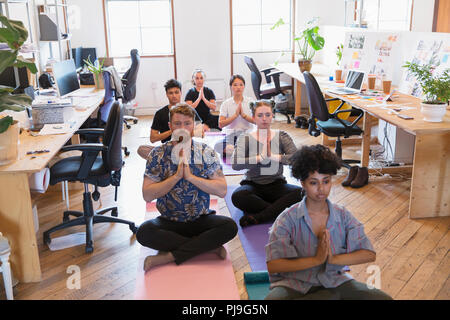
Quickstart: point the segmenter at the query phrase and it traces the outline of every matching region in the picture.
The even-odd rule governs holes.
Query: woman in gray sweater
[[[273,100],[261,100],[251,104],[253,120],[257,127],[256,131],[239,136],[232,158],[233,160],[232,169],[237,170],[247,169],[245,176],[241,182],[241,186],[232,193],[232,203],[245,213],[240,220],[241,227],[272,221],[286,208],[302,200],[303,192],[300,186],[288,184],[283,174],[283,165],[288,165],[291,156],[297,149],[291,137],[284,131],[274,130],[270,128],[273,116]]]

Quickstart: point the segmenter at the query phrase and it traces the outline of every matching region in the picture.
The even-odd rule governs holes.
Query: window
[[[232,0],[233,46],[233,53],[275,51],[285,50],[287,51],[291,50],[292,34],[292,0]],[[273,30],[269,30],[281,17],[285,24]]]
[[[130,50],[136,48],[141,56],[164,55],[173,55],[172,9],[170,0],[106,0],[107,10],[108,31],[109,55],[113,57],[129,56]]]
[[[412,0],[398,0],[394,1],[390,0],[364,0],[363,9],[365,16],[365,20],[367,23],[369,29],[378,30],[403,30],[408,31],[410,30],[411,12]]]

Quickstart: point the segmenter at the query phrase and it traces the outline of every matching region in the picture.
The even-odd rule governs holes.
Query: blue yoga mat
[[[262,300],[266,297],[269,292],[270,283],[269,280],[269,275],[267,271],[260,271],[256,272],[244,272],[244,281],[248,295],[249,300]]]
[[[225,201],[231,216],[238,226],[238,232],[241,243],[252,271],[256,271],[267,270],[265,250],[265,246],[268,242],[269,237],[268,233],[272,223],[269,223],[254,225],[243,228],[239,225],[239,220],[242,216],[243,212],[234,206],[231,199],[231,195],[238,185],[228,186],[227,194],[225,198]]]

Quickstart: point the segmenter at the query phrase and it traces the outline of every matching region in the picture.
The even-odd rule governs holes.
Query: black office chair
[[[284,82],[280,81],[280,74],[284,73],[281,71],[277,71],[276,68],[268,68],[261,70],[259,70],[254,61],[252,57],[248,56],[244,56],[244,60],[251,72],[251,78],[253,90],[255,95],[257,99],[270,99],[286,90],[292,90],[292,86],[291,83]],[[274,112],[283,113],[287,118],[287,123],[290,123],[290,119],[289,115],[294,115],[295,109],[290,107],[286,104],[283,108],[277,108],[276,106]],[[261,72],[264,73],[266,83],[262,85],[262,79]]]
[[[130,52],[132,63],[130,67],[122,77],[123,92],[122,103],[125,104],[131,102],[135,98],[136,94],[136,87],[137,75],[139,70],[140,62],[140,57],[137,49],[132,49]],[[124,122],[129,130],[130,126],[127,121],[133,121],[134,125],[138,122],[138,118],[133,116],[124,116]]]
[[[50,181],[51,185],[64,181],[78,181],[84,183],[85,191],[83,195],[83,212],[75,211],[65,211],[63,217],[63,223],[56,226],[44,232],[44,243],[49,245],[51,241],[50,234],[58,230],[79,225],[86,225],[86,252],[89,253],[93,251],[93,223],[114,222],[128,224],[131,231],[136,234],[137,228],[133,222],[116,218],[117,216],[117,207],[110,207],[94,212],[89,185],[90,184],[95,186],[95,190],[92,194],[93,200],[98,200],[100,195],[96,187],[116,186],[115,195],[115,200],[117,200],[117,188],[120,184],[121,170],[123,164],[121,148],[123,121],[123,107],[120,102],[116,101],[112,105],[106,125],[105,129],[82,129],[75,132],[82,134],[84,133],[95,134],[102,137],[103,143],[90,143],[65,146],[60,150],[65,151],[78,150],[83,151],[81,156],[68,157],[59,161],[50,168],[50,172],[51,176]],[[108,216],[102,214],[111,211],[112,217]],[[69,220],[69,216],[75,216],[75,219]]]
[[[345,104],[344,100],[332,114],[329,113],[326,102],[329,101],[341,100],[336,98],[325,100],[323,95],[317,82],[313,75],[307,71],[302,73],[304,75],[311,117],[308,121],[309,125],[308,131],[310,135],[317,137],[322,133],[331,137],[337,137],[335,148],[336,155],[341,159],[343,166],[349,169],[351,163],[359,163],[359,160],[347,160],[342,159],[342,144],[340,137],[348,138],[349,136],[356,135],[360,135],[364,132],[355,124],[360,120],[363,115],[362,111],[357,109],[353,110],[338,110]],[[359,113],[357,118],[351,123],[348,121],[338,118],[338,114],[346,112],[351,113]]]

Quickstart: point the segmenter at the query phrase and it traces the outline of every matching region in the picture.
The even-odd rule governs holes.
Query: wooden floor
[[[368,185],[360,189],[345,188],[340,185],[347,172],[342,169],[334,179],[330,200],[346,206],[365,226],[365,230],[377,251],[377,262],[351,267],[351,274],[359,281],[366,282],[369,277],[374,276],[374,270],[367,266],[375,264],[381,271],[381,288],[396,299],[450,299],[450,234],[449,230],[450,218],[441,218],[410,220],[407,213],[409,201],[410,180],[406,178],[372,177]],[[38,283],[17,284],[14,288],[15,299],[133,299],[137,268],[143,267],[138,265],[139,245],[126,224],[99,224],[94,227],[94,254],[85,254],[84,245],[58,251],[50,251],[42,240],[42,232],[61,222],[65,204],[61,198],[60,186],[56,186],[37,199],[39,222],[38,240],[42,274],[42,281]],[[142,198],[141,190],[145,161],[136,154],[137,147],[150,141],[145,135],[149,128],[153,117],[141,117],[139,123],[124,131],[124,144],[132,153],[126,160],[118,193],[119,217],[135,221],[137,225],[144,221],[145,203]],[[243,272],[251,271],[238,236],[228,244],[241,299],[248,299],[243,280]],[[320,143],[322,139],[309,136],[307,130],[295,129],[293,124],[287,125],[285,120],[277,115],[274,127],[289,131],[297,146]],[[67,290],[70,266],[78,266],[81,271],[81,289]],[[114,204],[114,188],[100,188],[101,200],[93,204],[96,209]],[[70,209],[82,210],[82,190],[70,190]],[[359,157],[356,146],[344,147],[344,157]],[[83,226],[55,233],[54,236],[83,231]],[[222,214],[230,215],[223,199],[219,199],[219,209]],[[231,176],[226,178],[229,184],[238,184],[241,176]],[[0,284],[0,299],[5,299],[5,292]]]

